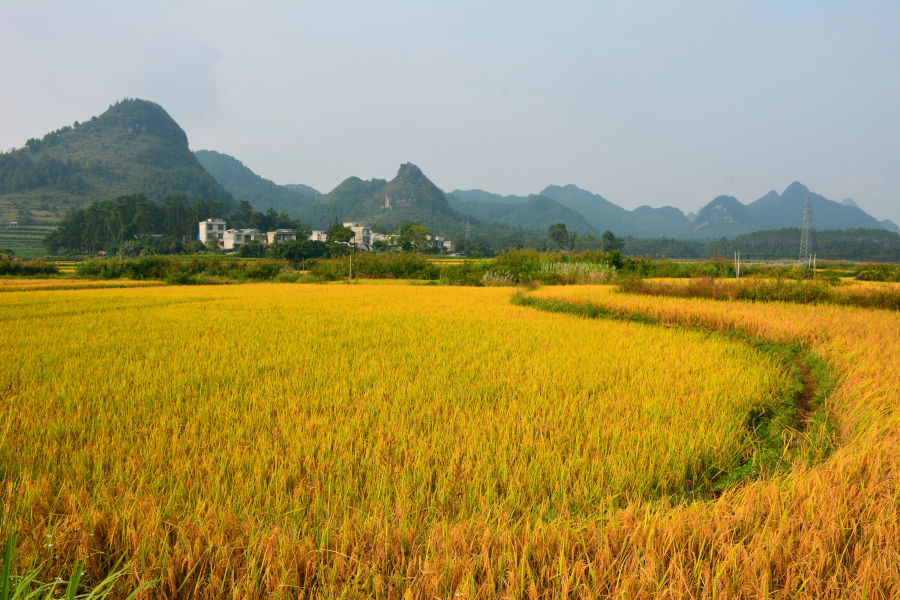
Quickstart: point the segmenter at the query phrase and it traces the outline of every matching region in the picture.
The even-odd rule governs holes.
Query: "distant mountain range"
[[[658,237],[708,239],[763,230],[802,226],[803,207],[808,196],[813,212],[813,227],[819,229],[885,229],[900,233],[900,228],[890,220],[879,221],[863,211],[849,198],[839,203],[813,193],[804,185],[794,181],[781,195],[774,190],[747,206],[731,196],[718,196],[698,212],[685,215],[678,209],[670,206],[655,208],[645,206],[629,211],[612,203],[600,196],[574,186],[548,186],[539,195],[555,200],[557,204],[543,207],[548,219],[566,223],[568,229],[602,231],[609,229],[617,235],[644,238]],[[534,196],[502,196],[479,190],[454,190],[450,197],[451,205],[458,210],[517,225],[523,217],[516,207],[524,207]],[[566,208],[575,213],[564,213],[561,208]],[[535,216],[529,211],[529,218],[536,222]]]
[[[490,222],[500,222],[532,229],[545,231],[553,224],[562,222],[566,224],[568,230],[582,233],[590,233],[596,236],[602,233],[590,224],[583,215],[546,196],[539,195],[523,198],[516,202],[506,202],[508,197],[498,202],[482,202],[471,200],[463,200],[455,194],[447,194],[447,199],[450,206],[460,213]]]
[[[778,229],[788,227],[801,227],[805,202],[808,197],[813,211],[812,224],[815,229],[885,229],[897,231],[896,226],[891,221],[880,222],[860,209],[851,198],[839,203],[812,192],[799,182],[794,182],[780,194],[773,191],[746,206],[731,196],[719,196],[700,210],[687,231],[679,233],[676,237],[689,238],[704,238],[729,236],[761,230]]]
[[[644,205],[630,212],[600,196],[572,185],[561,186],[551,185],[540,192],[539,196],[554,200],[556,204],[544,206],[544,223],[564,222],[568,229],[579,231],[602,232],[608,229],[621,236],[648,237],[668,236],[689,226],[690,222],[679,209],[672,207],[652,208]],[[510,205],[525,204],[533,197],[503,196],[479,190],[454,190],[451,195],[470,204],[465,205],[471,210],[472,202],[488,205],[477,210],[482,214],[493,214],[498,221],[518,224],[519,213],[509,209]],[[462,204],[450,202],[459,210],[463,211]],[[532,213],[531,218],[537,222],[536,216]]]

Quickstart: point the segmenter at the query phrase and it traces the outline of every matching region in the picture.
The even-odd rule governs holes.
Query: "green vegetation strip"
[[[684,492],[668,498],[673,503],[716,497],[727,489],[750,480],[764,478],[783,473],[796,464],[812,464],[826,458],[834,449],[836,428],[825,405],[825,399],[836,386],[836,381],[828,364],[814,353],[796,343],[777,343],[753,337],[738,331],[718,332],[699,327],[676,327],[718,335],[750,346],[759,352],[775,359],[787,373],[792,383],[781,396],[759,410],[748,415],[745,426],[753,448],[734,469],[726,471],[707,472],[702,480],[686,482]],[[534,297],[520,291],[510,299],[513,304],[547,312],[568,314],[588,319],[609,319],[669,327],[675,327],[654,318],[643,315],[617,312],[597,305]]]

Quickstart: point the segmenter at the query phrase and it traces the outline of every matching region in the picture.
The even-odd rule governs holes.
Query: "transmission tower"
[[[811,262],[812,254],[811,229],[812,213],[811,204],[807,196],[803,214],[803,222],[800,246],[799,267],[801,267],[804,260],[809,264]]]

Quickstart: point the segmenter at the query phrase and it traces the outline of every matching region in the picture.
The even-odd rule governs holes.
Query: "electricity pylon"
[[[798,267],[802,267],[802,261],[807,259],[808,267],[812,259],[811,225],[812,217],[812,211],[809,197],[807,197],[803,214],[803,222],[800,246],[800,254]]]

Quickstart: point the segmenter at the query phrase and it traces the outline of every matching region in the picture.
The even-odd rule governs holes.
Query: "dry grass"
[[[764,575],[753,539],[766,489],[780,499],[784,481],[726,493],[719,502],[668,507],[685,496],[686,479],[700,487],[710,474],[730,468],[754,450],[744,428],[748,413],[777,397],[788,381],[772,361],[741,344],[698,332],[552,315],[509,304],[509,290],[408,286],[265,285],[60,292],[0,297],[2,364],[0,368],[0,476],[4,520],[20,531],[18,557],[35,556],[51,578],[82,557],[89,577],[100,579],[120,556],[132,560],[126,586],[161,577],[150,593],[160,597],[313,597],[450,598],[640,596],[664,591],[693,595],[798,587],[804,570],[784,557],[769,557],[788,566],[789,572]],[[835,524],[826,540],[808,539],[794,527],[784,531],[799,547],[837,544],[843,530]]]

